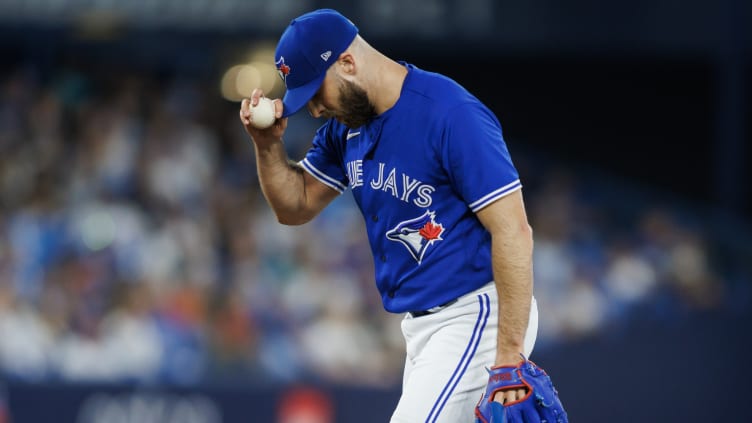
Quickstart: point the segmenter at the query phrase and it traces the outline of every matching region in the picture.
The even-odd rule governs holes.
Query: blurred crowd
[[[263,199],[258,186],[252,147],[237,119],[237,106],[218,97],[215,81],[105,69],[61,68],[51,74],[29,64],[0,72],[0,370],[6,377],[29,381],[113,382],[122,381],[191,384],[204,381],[235,381],[282,382],[306,379],[389,387],[400,382],[404,350],[399,326],[402,316],[385,313],[373,284],[372,263],[363,223],[349,193],[345,193],[310,224],[294,228],[279,225]],[[726,301],[724,277],[711,253],[714,246],[700,224],[669,209],[638,204],[625,208],[619,195],[594,186],[565,167],[541,164],[535,157],[516,152],[515,140],[507,140],[522,176],[528,211],[535,238],[535,291],[541,315],[538,349],[609,333],[633,318],[673,319],[687,309],[714,309]],[[302,158],[318,122],[292,118],[286,139],[291,158]]]

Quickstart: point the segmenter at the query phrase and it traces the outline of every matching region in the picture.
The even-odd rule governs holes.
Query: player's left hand
[[[558,393],[554,387],[550,377],[540,368],[532,362],[525,359],[516,366],[502,366],[489,369],[489,379],[486,391],[475,409],[476,423],[568,423],[567,415],[558,397]]]

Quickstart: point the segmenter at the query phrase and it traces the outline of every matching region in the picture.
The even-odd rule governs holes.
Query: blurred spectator
[[[150,287],[142,283],[120,283],[117,288],[119,291],[114,298],[115,306],[105,317],[101,324],[101,330],[105,335],[104,344],[107,351],[105,355],[111,359],[109,364],[117,380],[129,380],[146,381],[155,380],[162,361],[169,358],[161,356],[163,351],[159,332],[152,311],[153,307],[151,303]]]
[[[2,284],[0,288],[0,365],[5,371],[10,376],[32,381],[38,381],[46,377],[50,367],[54,343],[53,333],[45,324],[36,311],[29,304],[18,301],[14,293],[7,284]]]

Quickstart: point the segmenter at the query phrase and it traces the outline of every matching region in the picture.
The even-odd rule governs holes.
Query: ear
[[[351,52],[345,51],[338,57],[337,64],[342,75],[347,75],[351,76],[355,74],[356,70],[356,66],[355,59]]]

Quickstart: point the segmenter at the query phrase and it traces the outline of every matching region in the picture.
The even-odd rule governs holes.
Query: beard
[[[338,119],[346,126],[354,129],[362,126],[374,119],[377,115],[374,105],[370,101],[365,90],[354,83],[343,79],[339,85],[339,105],[342,111],[336,114]]]

